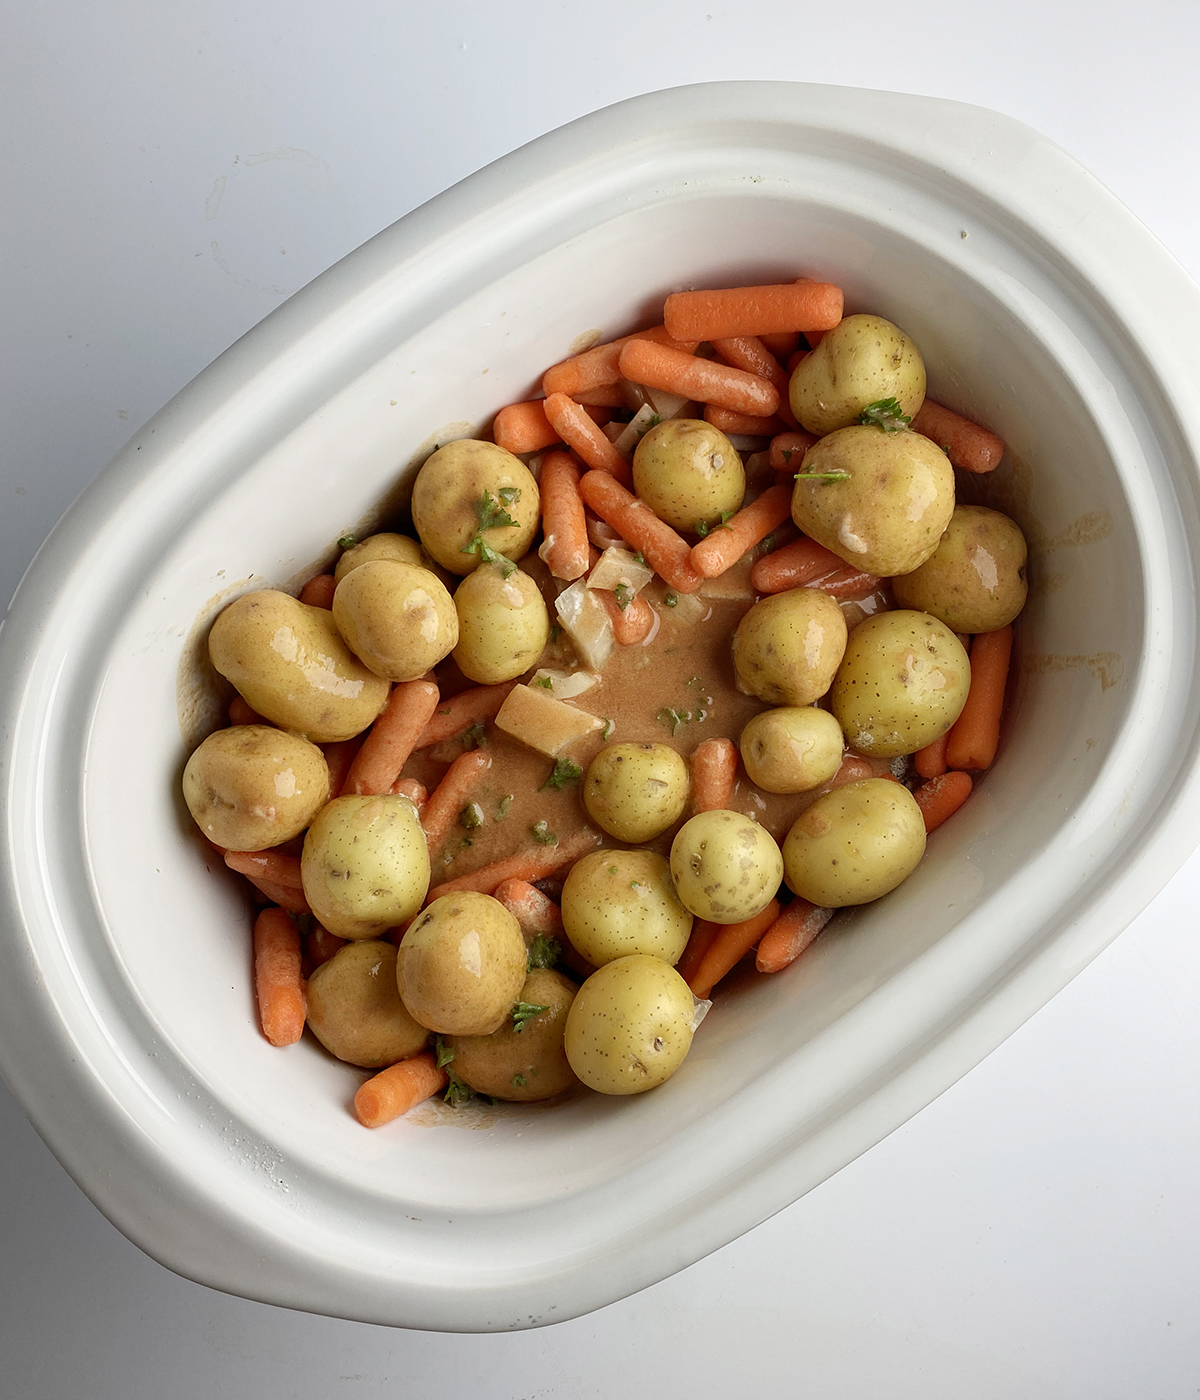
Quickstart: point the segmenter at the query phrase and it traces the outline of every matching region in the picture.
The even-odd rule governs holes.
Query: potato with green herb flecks
[[[452,655],[464,675],[480,684],[495,684],[514,679],[535,665],[549,641],[550,627],[549,616],[543,595],[532,577],[506,561],[485,564],[463,580],[454,593],[460,636]]]
[[[339,584],[349,572],[365,563],[384,560],[424,567],[427,561],[418,542],[401,534],[389,532],[380,532],[353,543],[348,542],[336,565],[334,574],[335,582]]]
[[[717,810],[695,815],[682,827],[671,845],[670,872],[682,904],[696,916],[721,924],[737,923],[753,917],[767,907],[784,877],[780,849],[768,831],[740,812]]]
[[[531,1102],[552,1098],[576,1082],[563,1048],[566,1017],[576,992],[573,982],[554,969],[534,969],[529,972],[511,1012],[499,1028],[488,1035],[445,1037],[442,1054],[448,1074],[476,1092],[506,1101]]]
[[[452,442],[434,452],[421,467],[414,485],[411,507],[413,522],[423,546],[437,563],[454,574],[466,575],[496,555],[519,560],[528,550],[539,525],[540,494],[534,477],[517,457],[492,443],[469,439]]]
[[[669,419],[651,428],[639,442],[633,457],[634,491],[660,518],[675,529],[705,533],[740,508],[745,492],[745,474],[741,458],[725,434],[703,419]]]
[[[618,743],[605,748],[590,764],[583,785],[583,799],[589,815],[602,830],[622,841],[633,844],[647,842],[669,829],[682,815],[688,800],[689,774],[686,762],[675,749],[661,743]]]
[[[412,1018],[403,1005],[396,984],[396,948],[391,944],[377,939],[347,943],[310,975],[307,990],[307,1022],[316,1037],[336,1058],[365,1067],[385,1067],[420,1052],[431,1033]]]
[[[815,351],[804,357],[793,372],[789,387],[789,403],[798,421],[809,432],[824,435],[857,422],[865,409],[894,401],[894,413],[911,420],[925,399],[926,376],[923,361],[914,341],[898,327],[878,315],[858,314],[845,317],[835,328],[825,333]]]
[[[616,958],[636,953],[655,956],[672,965],[682,955],[692,928],[692,917],[676,892],[667,860],[648,850],[600,850],[578,860],[567,875],[562,894],[563,927],[572,945],[587,961],[597,967]]]

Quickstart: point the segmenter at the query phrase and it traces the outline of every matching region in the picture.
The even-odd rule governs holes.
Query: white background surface
[[[782,78],[878,87],[977,101],[1035,125],[1090,167],[1199,278],[1200,10],[1191,0],[1077,7],[1062,0],[833,5],[611,0],[604,6],[296,0],[69,3],[4,3],[3,462],[0,468],[0,592],[6,599],[53,521],[133,431],[225,347],[298,287],[386,224],[491,159],[577,115],[653,87],[720,78]],[[900,1131],[781,1215],[683,1274],[590,1317],[529,1334],[464,1337],[402,1332],[295,1314],[217,1294],[167,1274],[112,1229],[69,1181],[0,1086],[0,1397],[4,1400],[227,1400],[410,1395],[445,1400],[531,1400],[535,1397],[758,1397],[1155,1400],[1200,1395],[1200,855],[1122,938],[999,1051]]]

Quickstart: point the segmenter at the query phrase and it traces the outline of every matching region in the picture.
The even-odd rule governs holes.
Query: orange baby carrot
[[[597,426],[602,426],[611,420],[613,408],[629,408],[622,386],[618,383],[601,386],[570,395],[574,402],[583,406]]]
[[[1004,443],[999,437],[973,422],[930,400],[926,399],[912,420],[911,427],[934,442],[946,452],[953,466],[975,473],[986,473],[998,466],[1004,454]]]
[[[738,412],[758,416],[768,416],[775,413],[780,403],[779,393],[769,381],[743,371],[651,342],[632,341],[622,348],[619,364],[622,375],[636,383],[665,390],[702,403],[713,403]]]
[[[347,941],[332,934],[322,926],[318,924],[305,940],[305,951],[314,970],[332,957]]]
[[[331,609],[336,583],[334,576],[330,574],[322,574],[312,577],[302,588],[299,595],[299,601],[304,604],[325,609]]]
[[[713,922],[697,918],[694,922],[688,942],[683,953],[676,964],[676,970],[685,982],[690,982],[698,970],[704,957],[722,926]]]
[[[390,790],[393,795],[402,795],[410,798],[419,813],[428,801],[428,792],[424,785],[414,778],[399,777]]]
[[[541,504],[544,541],[538,552],[554,577],[565,580],[574,580],[586,573],[589,567],[589,547],[585,509],[579,490],[580,473],[574,462],[564,452],[551,452],[543,458],[538,482]]]
[[[808,538],[803,538],[759,558],[755,563],[750,574],[751,584],[757,593],[770,594],[783,592],[795,587],[803,586],[842,567],[844,562],[831,551]]]
[[[791,488],[784,485],[775,485],[768,488],[756,500],[733,515],[727,523],[712,532],[691,549],[691,563],[704,578],[715,578],[733,566],[749,550],[791,517]]]
[[[440,782],[430,795],[421,816],[421,822],[431,855],[439,849],[454,827],[469,802],[471,793],[492,764],[492,756],[485,749],[475,749],[462,754],[452,763]]]
[[[714,987],[759,941],[765,932],[773,925],[780,915],[780,903],[773,898],[764,910],[750,919],[722,926],[702,959],[699,967],[689,982],[693,995],[702,1000],[709,997]]]
[[[783,911],[778,918],[764,934],[758,945],[756,956],[756,967],[759,972],[768,973],[778,972],[795,961],[817,936],[832,916],[834,910],[816,906],[801,898],[796,898]]]
[[[803,283],[675,293],[667,298],[664,308],[664,320],[668,333],[679,339],[709,340],[787,332],[831,329],[842,319],[843,295],[840,288],[828,283],[804,281]]]
[[[924,784],[914,791],[913,795],[922,813],[926,830],[929,834],[943,823],[959,809],[970,795],[973,785],[970,775],[962,771],[948,771]]]
[[[847,755],[843,760],[837,772],[829,782],[830,789],[836,789],[849,783],[858,781],[875,776],[875,770],[867,760],[857,755]]]
[[[301,890],[256,876],[248,876],[244,877],[270,902],[293,914],[310,913],[311,909],[309,903]]]
[[[507,451],[517,454],[541,451],[559,440],[558,434],[546,418],[543,400],[532,400],[507,405],[497,413],[493,422],[493,441]]]
[[[362,735],[348,740],[327,742],[319,746],[324,754],[330,775],[330,800],[341,795],[346,778],[363,743]]]
[[[797,350],[799,342],[799,332],[780,332],[766,334],[758,337],[771,354],[775,356],[781,363],[786,363],[787,359]]]
[[[740,413],[710,403],[705,406],[704,419],[724,433],[760,437],[774,437],[783,430],[784,422],[778,414],[767,416],[757,416]]]
[[[253,879],[261,879],[296,890],[303,889],[299,857],[273,849],[253,852],[226,851],[224,859],[227,867]]]
[[[947,747],[947,766],[959,770],[983,770],[990,766],[996,753],[1013,637],[1011,625],[996,631],[975,635],[970,654],[971,679],[967,702],[959,718],[951,730]]]
[[[299,934],[294,921],[284,909],[264,909],[255,920],[253,938],[255,990],[263,1033],[272,1045],[285,1046],[297,1042],[303,1033],[307,1009],[305,992],[301,976],[301,951]]]
[[[560,392],[575,397],[603,387],[618,384],[622,377],[618,365],[621,349],[634,338],[649,340],[691,353],[695,350],[698,342],[681,343],[671,338],[661,325],[598,346],[551,367],[543,377],[543,392],[548,396]]]
[[[649,507],[605,472],[589,472],[581,479],[579,488],[586,505],[605,520],[626,542],[641,553],[649,565],[676,591],[687,594],[696,592],[704,580],[690,562],[690,547],[680,535],[657,517]]]
[[[564,442],[574,449],[588,466],[610,473],[614,478],[627,484],[633,480],[630,465],[587,414],[586,410],[565,394],[556,392],[545,400],[545,414]]]
[[[798,366],[806,357],[811,352],[806,349],[798,349],[789,356],[785,366],[787,372],[790,377]]]
[[[825,330],[813,330],[804,332],[804,336],[808,343],[811,350],[815,350],[820,344],[826,332]]]
[[[723,736],[702,741],[693,752],[690,760],[692,812],[697,813],[727,809],[732,799],[737,770],[738,752],[732,741]]]
[[[769,450],[769,462],[772,469],[776,471],[794,473],[800,470],[805,452],[816,443],[817,437],[802,430],[798,429],[778,434],[771,442]]]
[[[840,568],[815,580],[808,586],[827,593],[832,597],[842,600],[860,598],[873,591],[879,584],[879,578],[845,564]]]
[[[395,685],[384,709],[373,725],[354,760],[343,785],[343,793],[349,795],[385,794],[389,792],[415,747],[438,704],[439,692],[436,684],[422,679]]]
[[[423,749],[444,740],[456,737],[474,725],[488,722],[495,717],[515,682],[506,682],[501,684],[473,687],[439,703],[434,713],[419,736],[414,748]]]
[[[231,727],[250,724],[265,725],[270,723],[256,712],[240,695],[236,695],[230,703],[228,708],[229,722]]]
[[[585,827],[562,839],[558,843],[516,853],[470,873],[442,883],[428,891],[427,903],[447,894],[465,891],[491,893],[508,879],[521,879],[531,884],[558,872],[600,845],[600,834]]]
[[[560,907],[552,900],[527,881],[519,879],[507,879],[494,890],[494,897],[514,915],[527,939],[537,937],[562,937],[563,925]]]
[[[406,1113],[419,1104],[445,1089],[449,1081],[446,1070],[438,1068],[433,1052],[425,1051],[388,1067],[361,1084],[354,1097],[354,1111],[360,1123],[369,1128],[379,1127]]]
[[[797,428],[797,423],[789,405],[789,384],[790,376],[761,339],[756,336],[722,338],[713,342],[713,347],[726,362],[735,367],[769,380],[776,388],[780,397],[780,404],[777,412],[790,428]]]
[[[913,757],[914,766],[919,776],[927,780],[939,777],[947,771],[946,754],[949,736],[948,732],[917,752]]]
[[[636,595],[622,608],[614,593],[604,590],[595,591],[608,612],[613,628],[614,639],[620,646],[636,645],[646,640],[655,629],[657,615],[648,601],[640,595]]]

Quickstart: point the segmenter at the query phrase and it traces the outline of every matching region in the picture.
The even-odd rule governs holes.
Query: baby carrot
[[[402,795],[408,797],[417,809],[419,814],[428,801],[428,792],[424,785],[414,778],[401,777],[397,779],[390,790],[393,795]]]
[[[689,983],[698,970],[705,955],[722,926],[713,922],[697,918],[694,922],[690,937],[683,953],[676,964],[676,970],[685,981]]]
[[[354,1111],[360,1123],[369,1128],[379,1127],[406,1113],[435,1094],[445,1089],[449,1081],[445,1070],[438,1068],[432,1052],[425,1051],[388,1067],[361,1084],[354,1097]]]
[[[347,941],[332,934],[322,926],[318,924],[305,940],[305,951],[314,970],[332,957]]]
[[[946,452],[953,466],[975,473],[986,473],[998,466],[1004,454],[1004,443],[999,437],[973,422],[926,398],[911,422],[912,429],[931,439]]]
[[[498,411],[493,422],[493,441],[501,448],[515,454],[541,451],[559,440],[557,431],[551,426],[545,414],[544,403],[541,399],[510,404]]]
[[[580,471],[565,453],[551,452],[543,458],[538,483],[541,503],[544,541],[538,552],[554,577],[565,580],[574,580],[586,573],[589,567],[589,553],[586,516],[582,498],[579,493]]]
[[[230,727],[250,724],[265,725],[270,723],[256,712],[240,695],[236,695],[230,703],[228,710]]]
[[[983,770],[990,766],[996,753],[1013,637],[1011,625],[996,631],[975,635],[970,652],[971,681],[966,705],[950,732],[947,749],[947,764],[949,768],[961,770]]]
[[[803,538],[759,558],[755,563],[750,574],[751,584],[757,593],[771,594],[784,592],[792,588],[805,585],[842,567],[843,563],[840,557],[811,539]]]
[[[568,396],[575,402],[585,407],[589,417],[600,427],[612,420],[612,409],[629,407],[622,387],[619,382],[609,385],[600,386]]]
[[[304,1030],[307,1007],[302,979],[300,937],[294,921],[286,911],[277,909],[264,909],[256,918],[253,933],[255,988],[262,1030],[269,1042],[276,1046],[287,1046],[299,1040]]]
[[[811,350],[815,350],[820,344],[826,332],[825,330],[812,330],[804,332],[804,336]]]
[[[618,364],[622,348],[633,339],[646,339],[691,353],[696,349],[698,341],[681,343],[670,337],[661,325],[598,346],[551,367],[543,377],[543,391],[547,397],[555,393],[565,393],[573,397],[610,385],[617,385],[622,376]]]
[[[289,885],[285,885],[257,876],[246,875],[246,879],[268,900],[289,913],[298,914],[311,912],[310,906],[302,891]]]
[[[547,417],[565,443],[574,449],[588,466],[610,473],[615,479],[627,484],[632,482],[632,472],[628,463],[602,431],[591,419],[584,408],[562,393],[553,393],[545,400],[545,409]]]
[[[395,685],[385,707],[374,723],[353,762],[343,785],[343,793],[350,795],[384,794],[389,792],[415,747],[438,704],[439,692],[436,684],[422,679]]]
[[[832,597],[841,600],[860,598],[873,591],[879,584],[879,578],[857,569],[852,566],[846,565],[813,581],[809,586],[813,588],[827,593]]]
[[[657,615],[648,601],[640,595],[634,596],[623,609],[614,594],[606,590],[595,590],[608,612],[613,628],[614,639],[620,645],[636,645],[646,640],[655,630]]]
[[[650,342],[633,340],[622,349],[619,364],[622,375],[636,383],[665,390],[699,402],[713,403],[738,412],[758,416],[768,416],[775,413],[780,403],[779,393],[769,381],[737,369]]]
[[[758,416],[741,413],[709,403],[704,410],[704,419],[724,433],[762,437],[773,437],[779,434],[785,425],[779,415]]]
[[[833,910],[816,906],[801,898],[795,898],[762,936],[756,954],[756,967],[759,972],[768,973],[778,972],[795,961],[817,936],[832,916]]]
[[[728,364],[769,380],[776,388],[780,397],[778,414],[790,428],[797,428],[797,423],[789,405],[789,384],[790,376],[760,338],[752,336],[720,338],[712,343],[715,350]]]
[[[464,891],[491,893],[504,882],[511,879],[521,879],[531,884],[556,873],[599,846],[601,838],[597,832],[584,828],[554,844],[516,853],[466,875],[442,883],[429,890],[427,902],[448,894]]]
[[[949,736],[948,732],[917,752],[913,757],[914,766],[919,776],[927,780],[939,777],[947,771],[946,754]]]
[[[226,851],[224,859],[227,867],[251,878],[265,880],[296,890],[303,889],[299,857],[273,849],[253,852]]]
[[[798,366],[806,357],[811,352],[806,349],[797,349],[787,359],[785,367],[790,379],[790,377]]]
[[[456,737],[474,725],[488,722],[495,717],[515,682],[506,682],[500,684],[474,687],[440,702],[419,736],[414,748],[423,749],[444,740]]]
[[[732,799],[737,770],[738,752],[732,741],[724,736],[702,741],[693,752],[690,760],[692,809],[694,814],[727,809]]]
[[[927,834],[932,832],[957,811],[970,795],[973,785],[970,775],[962,771],[948,771],[924,784],[914,791],[913,795],[922,813]]]
[[[875,776],[875,770],[867,760],[857,755],[849,754],[843,760],[837,772],[829,782],[828,786],[833,789],[858,781]]]
[[[299,595],[299,601],[304,604],[325,609],[331,609],[336,583],[334,576],[330,574],[321,574],[313,577],[302,588]]]
[[[750,919],[722,926],[714,938],[689,984],[694,996],[702,1000],[709,997],[714,987],[759,941],[765,932],[773,925],[780,915],[779,900],[772,899],[765,909]]]
[[[800,470],[805,452],[816,443],[817,437],[802,430],[798,429],[778,434],[771,442],[769,450],[769,464],[773,470],[795,472]]]
[[[438,785],[430,795],[421,816],[421,822],[431,855],[438,850],[451,832],[469,801],[471,793],[493,762],[491,756],[485,749],[475,749],[462,754],[454,760]]]
[[[538,936],[561,938],[563,931],[562,912],[556,903],[527,881],[519,879],[507,879],[494,890],[494,897],[509,910],[517,920],[528,940]]]
[[[799,340],[799,332],[779,332],[766,334],[758,337],[771,354],[775,356],[782,364],[798,349]]]
[[[347,776],[363,742],[361,735],[348,740],[333,741],[320,745],[325,757],[330,776],[330,799],[338,797],[341,793]]]
[[[749,550],[791,517],[791,488],[783,484],[771,486],[749,505],[734,514],[724,526],[713,531],[692,548],[690,559],[696,570],[706,578],[717,577],[733,566]]]
[[[580,493],[587,505],[607,522],[630,545],[641,553],[649,565],[676,591],[687,594],[696,592],[704,580],[690,562],[690,547],[680,535],[657,517],[649,507],[608,474],[603,472],[588,472],[580,481]]]
[[[842,318],[843,296],[841,289],[829,283],[804,281],[803,283],[675,293],[667,298],[664,309],[664,320],[668,333],[680,339],[710,340],[794,331],[824,330],[836,326]]]

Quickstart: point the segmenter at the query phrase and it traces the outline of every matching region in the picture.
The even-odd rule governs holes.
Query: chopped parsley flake
[[[909,426],[911,418],[903,413],[902,407],[896,398],[891,397],[868,404],[857,419],[859,424],[878,427],[887,432],[899,431]]]
[[[602,735],[602,740],[607,741],[615,730],[615,721],[612,719],[606,719]]]
[[[469,750],[486,746],[486,736],[485,727],[482,722],[476,722],[465,731],[462,736],[465,750]]]
[[[553,690],[553,679],[548,675],[535,677],[532,685],[551,691]]]
[[[462,809],[459,818],[459,824],[469,831],[481,827],[484,821],[484,815],[482,809],[478,803],[472,803]]]
[[[438,1035],[435,1039],[436,1066],[443,1069],[455,1059],[455,1051],[445,1046],[442,1036]]]
[[[850,480],[850,473],[844,470],[836,469],[824,473],[804,472],[796,473],[794,479],[798,481],[829,482],[840,482]]]
[[[568,782],[575,781],[581,777],[583,770],[569,759],[561,758],[556,760],[553,770],[544,783],[540,786],[539,791],[550,789],[561,791]]]
[[[541,845],[556,845],[558,841],[557,835],[549,830],[547,822],[543,819],[534,824],[531,830],[533,836]]]
[[[657,712],[656,719],[670,729],[673,737],[679,728],[693,717],[689,711],[682,711],[671,708],[664,707]]]
[[[622,582],[613,590],[618,607],[622,611],[626,610],[633,600],[635,596],[630,586],[626,583]]]
[[[693,530],[701,539],[707,537],[710,529],[709,524],[704,520],[699,520],[694,523]]]
[[[552,968],[561,955],[561,945],[558,940],[550,936],[539,934],[534,937],[527,951],[527,971]]]
[[[338,538],[337,545],[343,550],[348,550],[358,543],[356,536],[352,534],[346,534]]]
[[[514,1032],[522,1032],[527,1021],[549,1009],[548,1006],[521,1002],[519,1001],[513,1006],[511,1014]]]
[[[670,608],[674,608],[678,605],[679,599],[679,595],[673,591],[668,591],[665,595],[664,600],[664,604]]]
[[[513,504],[521,496],[520,488],[504,487],[499,490],[499,502],[486,490],[473,504],[478,526],[476,533],[460,552],[479,555],[481,562],[499,565],[507,578],[517,566],[505,556],[492,549],[483,538],[484,531],[496,528],[515,527],[518,523],[504,507]]]
[[[526,1087],[526,1079],[524,1075],[517,1073],[512,1076],[511,1085],[514,1089]]]
[[[514,794],[510,793],[501,798],[497,805],[496,820],[500,821],[505,819],[514,799]]]

